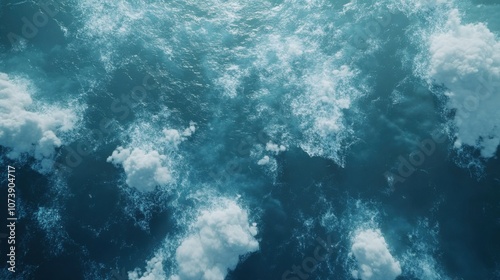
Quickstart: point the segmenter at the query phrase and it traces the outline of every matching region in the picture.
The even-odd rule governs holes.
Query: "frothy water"
[[[1,279],[208,279],[381,279],[497,279],[500,272],[500,204],[498,150],[500,142],[499,88],[500,84],[500,5],[491,1],[321,1],[170,1],[86,1],[9,1],[0,5],[0,142],[2,166],[16,166],[18,216],[16,274],[4,269],[0,272]],[[1,239],[2,260],[8,244]]]

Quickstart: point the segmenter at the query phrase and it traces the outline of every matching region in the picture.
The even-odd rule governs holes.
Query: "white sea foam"
[[[458,10],[452,9],[449,13],[447,22],[443,30],[438,30],[429,37],[429,61],[428,75],[436,84],[442,84],[447,88],[448,108],[456,112],[454,123],[456,127],[456,138],[455,147],[460,149],[462,145],[476,147],[484,158],[489,158],[494,156],[500,143],[500,112],[497,107],[500,102],[500,95],[497,91],[500,87],[500,43],[495,35],[482,23],[462,24]]]
[[[144,273],[142,273],[138,270],[135,270],[128,273],[129,280],[162,280],[167,279],[167,277],[164,270],[163,265],[164,258],[161,254],[157,254],[151,259],[146,262],[146,269]]]
[[[182,241],[181,245],[176,249],[176,259],[179,269],[178,275],[173,276],[171,279],[191,279],[222,280],[225,278],[228,269],[234,269],[239,261],[239,256],[255,251],[259,249],[259,245],[255,237],[257,230],[256,224],[249,224],[247,212],[232,200],[228,200],[212,209],[202,211],[192,226],[192,233]]]
[[[259,11],[252,20],[259,21],[264,17],[273,26],[263,26],[248,31],[248,42],[233,49],[220,46],[207,36],[212,35],[217,39],[224,38],[233,43],[231,35],[238,34],[240,24],[242,4],[235,1],[215,4],[211,1],[196,6],[201,12],[195,13],[177,8],[160,10],[175,23],[165,31],[173,40],[158,39],[153,36],[155,29],[148,30],[148,25],[135,19],[132,8],[119,1],[102,4],[88,0],[85,8],[91,10],[97,20],[89,23],[87,32],[100,35],[103,46],[110,47],[113,41],[104,38],[132,36],[144,36],[172,57],[190,47],[178,48],[174,45],[187,36],[196,48],[204,38],[211,50],[207,57],[207,72],[214,76],[214,82],[222,92],[222,96],[228,96],[234,99],[239,98],[243,83],[250,75],[257,75],[263,89],[259,91],[266,94],[254,94],[251,98],[260,98],[259,110],[268,110],[274,118],[281,118],[275,114],[273,105],[278,104],[288,112],[287,117],[292,117],[279,121],[262,117],[270,123],[265,131],[285,147],[298,146],[312,156],[322,156],[343,164],[343,152],[349,137],[353,132],[345,117],[345,112],[355,108],[353,104],[363,91],[356,84],[359,73],[355,66],[342,59],[343,51],[327,55],[317,42],[328,39],[334,44],[336,38],[313,23],[303,22],[294,17],[295,13],[306,14],[320,2],[310,1],[302,5],[286,2],[266,11]],[[240,246],[243,253],[256,250],[250,226],[246,217],[243,223],[235,222],[224,209],[216,207],[201,213],[190,232],[178,245],[175,257],[179,270],[171,279],[223,279],[228,268],[234,267],[238,254],[212,244],[226,244],[231,234],[219,231],[214,224],[230,225],[247,232],[246,243]],[[122,146],[128,151],[121,155],[117,149],[115,157],[121,166],[129,159],[135,149],[141,150],[139,158],[151,163],[154,168],[146,168],[155,185],[159,182],[154,177],[157,168],[165,168],[172,172],[171,154],[195,129],[190,126],[187,130],[169,129],[161,130],[153,144],[145,144],[146,139]],[[377,279],[376,269],[388,265],[390,276],[397,274],[397,261],[389,252],[388,245],[376,225],[362,232],[361,237],[354,239],[359,246],[355,250],[364,265],[356,273],[363,279]],[[145,273],[134,271],[131,279],[165,279],[168,274],[164,264],[174,260],[157,253],[147,264]],[[430,9],[447,1],[404,1],[410,6],[420,9]],[[269,166],[276,161],[262,150],[254,162]],[[114,15],[106,15],[101,11],[105,5],[119,6]],[[221,264],[209,263],[208,251],[221,258]],[[160,13],[154,11],[156,3],[151,9],[141,8],[136,10],[147,11],[157,21]],[[103,61],[111,61],[112,49],[103,48]],[[378,263],[369,257],[369,253],[375,253],[387,258]],[[279,153],[282,149],[274,143],[267,151],[272,154]],[[224,69],[212,69],[213,64],[217,64],[219,59]],[[314,19],[321,18],[322,14],[318,11],[310,14]],[[167,151],[159,147],[158,143],[168,143]],[[298,23],[296,29],[288,31],[285,27],[293,26],[294,22]],[[184,60],[182,67],[188,69],[193,66]],[[354,223],[345,229],[351,230],[359,225]],[[368,240],[374,240],[375,248],[370,247]],[[255,36],[259,30],[266,30],[263,35]],[[130,164],[140,167],[143,161],[139,159],[137,164]],[[226,33],[221,30],[221,26],[228,29]],[[196,261],[205,267],[195,266]],[[363,218],[370,219],[366,213]],[[197,249],[206,247],[207,251]],[[351,1],[355,7],[357,1]],[[339,31],[343,27],[335,26]],[[206,14],[206,18],[199,15]]]
[[[172,178],[169,169],[165,166],[166,156],[160,154],[156,151],[145,151],[139,148],[128,148],[118,147],[107,159],[107,161],[112,163],[117,166],[122,165],[127,177],[126,182],[129,186],[134,187],[141,191],[152,191],[157,186],[165,185],[170,182]]]
[[[61,222],[61,217],[58,209],[56,208],[39,207],[37,211],[35,213],[36,219],[39,225],[43,230],[48,231],[54,230],[61,226],[60,224]]]
[[[343,111],[349,109],[353,101],[359,93],[351,84],[357,72],[346,65],[342,65],[337,68],[333,65],[323,64],[318,64],[318,69],[314,69],[307,76],[305,82],[307,86],[306,93],[293,101],[292,106],[296,115],[302,118],[301,125],[302,130],[306,138],[300,145],[304,150],[312,156],[321,156],[335,160],[340,165],[344,164],[342,153],[348,143],[344,142],[352,132],[349,126],[346,126]]]
[[[268,151],[272,152],[276,155],[277,155],[282,152],[286,151],[286,147],[283,145],[274,144],[274,143],[270,141],[266,145],[266,151]]]
[[[250,151],[250,156],[258,165],[262,167],[267,174],[273,179],[273,182],[276,182],[278,167],[278,162],[276,158],[279,154],[287,150],[285,146],[283,145],[274,144],[273,141],[268,141],[265,145],[261,144],[255,144]]]
[[[164,129],[163,132],[167,141],[168,142],[172,144],[176,147],[183,141],[187,140],[187,138],[191,136],[196,130],[196,123],[195,123],[191,121],[190,126],[182,131],[182,132],[178,130],[174,129]]]
[[[149,11],[144,6],[138,3],[132,3],[128,1],[103,1],[87,0],[85,1],[78,1],[75,6],[78,7],[83,23],[83,27],[78,32],[75,37],[89,39],[97,46],[96,50],[103,65],[108,72],[114,71],[122,61],[120,55],[116,53],[116,48],[121,45],[115,42],[125,42],[125,40],[133,40],[132,35],[141,36],[144,30],[144,18],[149,18],[144,15]],[[137,35],[140,31],[141,35]],[[143,33],[148,35],[148,32]]]
[[[410,242],[410,246],[401,257],[401,263],[406,273],[419,279],[440,280],[448,280],[450,279],[444,272],[436,257],[440,252],[438,239],[439,229],[438,224],[432,225],[430,224],[429,220],[424,218],[419,220],[407,236]]]
[[[260,74],[260,78],[265,87],[273,88],[277,87],[286,92],[273,96],[258,94],[254,96],[262,102],[270,102],[260,106],[259,112],[269,114],[266,132],[286,146],[294,145],[300,147],[311,156],[322,156],[333,160],[343,166],[343,153],[348,142],[348,137],[353,134],[345,122],[344,111],[350,109],[352,104],[362,92],[352,84],[357,75],[357,71],[349,66],[342,63],[342,60],[334,55],[329,56],[322,53],[315,39],[307,39],[309,35],[304,35],[305,38],[275,34],[267,37],[253,50],[255,61],[253,65]],[[282,109],[277,116],[276,111],[272,106],[274,102],[281,104]],[[299,63],[305,68],[298,71],[294,70],[294,63]],[[290,139],[279,139],[284,136]],[[269,59],[274,56],[276,60]]]
[[[428,11],[440,7],[451,4],[454,0],[398,0],[396,1],[389,1],[388,5],[392,7],[392,6],[397,7],[397,9],[402,11],[408,14],[418,13],[424,11]]]
[[[352,242],[351,251],[355,258],[358,264],[358,270],[352,271],[353,277],[365,280],[387,280],[394,279],[401,274],[401,267],[399,263],[391,254],[389,250],[388,246],[379,229],[369,229],[360,231],[355,235]]]
[[[152,125],[138,121],[132,125],[126,133],[127,136],[131,136],[130,143],[126,146],[118,146],[107,159],[107,162],[113,163],[117,167],[121,166],[125,172],[127,185],[135,188],[143,192],[153,191],[157,186],[161,187],[175,183],[175,166],[179,164],[176,160],[178,161],[180,152],[179,145],[193,135],[196,130],[196,124],[191,121],[189,127],[182,130],[167,128],[163,129],[162,133],[158,133],[158,130]]]
[[[273,163],[271,167],[272,170],[275,170],[276,161],[275,158],[271,159],[269,155],[266,155],[262,156],[263,152],[264,154],[264,149],[259,146],[260,145],[255,145],[253,149],[251,151],[251,156],[254,157],[258,157],[263,156],[257,162],[258,165],[268,165],[271,163]],[[285,151],[286,151],[286,147],[283,145],[274,144],[271,140],[265,145],[265,151],[270,152],[270,153],[275,155],[276,156],[281,153]]]
[[[45,243],[49,249],[48,251],[50,254],[57,255],[64,251],[64,247],[68,238],[67,232],[63,226],[63,222],[61,218],[60,209],[56,208],[44,207],[39,207],[37,211],[34,213],[34,217],[40,228],[45,233],[45,237],[47,241]]]
[[[251,114],[248,118],[266,123],[265,132],[285,147],[298,146],[312,156],[320,156],[335,160],[340,166],[344,164],[344,152],[352,141],[349,137],[354,134],[350,126],[351,120],[347,121],[345,112],[354,108],[353,104],[364,91],[364,84],[359,79],[359,72],[353,64],[348,52],[331,50],[322,43],[328,41],[333,49],[342,45],[342,37],[351,33],[349,24],[342,22],[334,28],[332,24],[316,24],[320,22],[332,22],[332,15],[336,16],[334,4],[321,1],[295,2],[286,1],[252,13],[252,17],[257,24],[243,22],[238,25],[230,25],[226,28],[236,31],[239,36],[249,35],[243,43],[233,38],[236,47],[217,46],[207,57],[207,71],[213,75],[217,91],[224,97],[230,97],[229,102],[241,102],[250,97],[255,105],[255,115]],[[227,9],[237,14],[257,8],[243,5],[240,9]],[[214,24],[226,23],[229,19],[215,18]],[[257,83],[248,86],[248,80],[253,80]],[[238,94],[246,90],[250,91],[245,96]],[[213,14],[222,14],[214,10]],[[357,57],[362,52],[356,51]]]
[[[269,156],[266,155],[257,162],[258,165],[265,165],[269,164],[270,160]]]
[[[64,109],[53,106],[48,106],[44,104],[35,104],[31,96],[30,91],[35,89],[30,86],[28,81],[22,79],[9,77],[7,74],[0,73],[0,144],[8,149],[7,158],[20,160],[23,155],[28,155],[33,157],[40,162],[38,171],[45,173],[50,171],[58,148],[64,143],[60,138],[76,127],[78,119],[74,112],[70,109]]]
[[[165,248],[160,248],[152,259],[148,261],[145,272],[136,269],[128,274],[131,279],[152,279],[157,280],[161,279],[182,280],[200,279],[209,280],[223,280],[227,274],[227,271],[235,268],[239,261],[240,256],[259,250],[259,245],[255,237],[257,233],[257,224],[249,222],[247,211],[238,205],[236,201],[229,199],[213,198],[209,203],[211,206],[200,211],[190,225],[186,236],[180,239],[175,247],[171,239],[164,244]],[[176,272],[169,277],[165,277],[165,269],[162,262],[167,262],[169,267],[175,268]],[[169,251],[173,249],[175,251],[171,257]]]
[[[413,277],[417,279],[442,280],[448,280],[449,278],[444,271],[436,256],[440,252],[438,235],[439,231],[438,224],[430,225],[429,219],[421,218],[414,224],[406,221],[403,217],[399,219],[385,219],[382,212],[380,204],[361,200],[348,199],[347,209],[337,218],[329,209],[322,215],[321,224],[331,231],[343,233],[351,233],[342,238],[342,242],[349,244],[346,261],[344,262],[345,278],[352,277],[356,279],[393,279],[398,276]],[[387,230],[382,235],[381,224],[384,219]],[[401,234],[407,234],[408,242],[401,242]],[[320,203],[329,204],[328,200],[320,200]],[[339,254],[344,254],[343,249],[339,248]]]
[[[311,156],[323,156],[343,165],[345,148],[353,141],[349,138],[353,133],[345,114],[365,89],[362,82],[358,80],[358,73],[348,52],[325,50],[321,42],[328,41],[333,45],[341,45],[342,36],[351,34],[350,24],[340,23],[338,27],[333,28],[333,23],[318,26],[317,22],[330,22],[336,14],[334,4],[318,1],[310,1],[302,3],[286,1],[282,3],[229,1],[222,3],[218,1],[209,1],[202,3],[188,1],[195,9],[190,9],[191,5],[166,4],[154,1],[147,5],[122,1],[98,1],[88,0],[77,4],[85,23],[81,33],[97,42],[102,61],[111,72],[123,59],[116,47],[116,42],[137,42],[166,55],[163,59],[170,60],[193,55],[189,48],[210,49],[202,65],[204,71],[220,94],[234,99],[236,103],[247,97],[237,94],[247,88],[246,82],[253,75],[257,76],[258,92],[270,92],[272,96],[264,97],[254,93],[251,97],[260,98],[258,107],[269,107],[271,117],[265,131],[286,146],[299,146]],[[289,112],[291,120],[277,120],[283,117],[275,113],[272,104],[280,104],[280,110]],[[176,61],[177,66],[189,72],[199,65],[191,65],[188,59]],[[179,138],[174,131],[167,131],[168,138],[178,142]],[[161,31],[167,39],[158,36],[157,26],[166,26]],[[181,45],[189,38],[190,46]],[[251,21],[245,18],[244,14],[251,14]],[[284,134],[289,134],[286,139],[277,138]],[[104,13],[108,9],[114,10],[112,14]],[[220,42],[229,42],[230,47]],[[357,57],[362,54],[356,49]]]

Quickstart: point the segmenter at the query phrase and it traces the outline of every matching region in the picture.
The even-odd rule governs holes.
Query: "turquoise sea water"
[[[500,4],[495,1],[319,1],[113,1],[0,1],[0,146],[3,171],[8,165],[16,167],[16,273],[7,270],[8,239],[0,239],[1,279],[290,279],[352,279],[375,280],[400,279],[500,279],[500,170],[498,146],[500,137],[500,84]],[[7,199],[7,175],[2,176],[2,201]],[[8,218],[7,204],[1,204],[1,220]]]

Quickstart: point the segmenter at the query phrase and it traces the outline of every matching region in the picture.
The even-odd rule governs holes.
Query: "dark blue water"
[[[0,145],[2,168],[2,219],[7,226],[8,165],[15,167],[16,197],[15,272],[8,271],[9,231],[0,231],[1,279],[222,279],[346,279],[385,280],[500,279],[500,165],[498,160],[500,139],[499,91],[500,87],[500,4],[493,1],[323,1],[228,1],[53,1],[4,1],[0,3]]]

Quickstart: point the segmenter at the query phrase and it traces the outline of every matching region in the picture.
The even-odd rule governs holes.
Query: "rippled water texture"
[[[72,279],[267,280],[342,279],[389,280],[500,279],[500,109],[500,3],[490,0],[280,1],[193,1],[127,0],[6,1],[0,3],[0,157],[5,175],[8,165],[16,167],[16,273],[7,270],[7,233],[0,231],[0,279]],[[2,197],[7,198],[7,175],[2,176]],[[1,203],[0,220],[7,221],[6,204]]]

